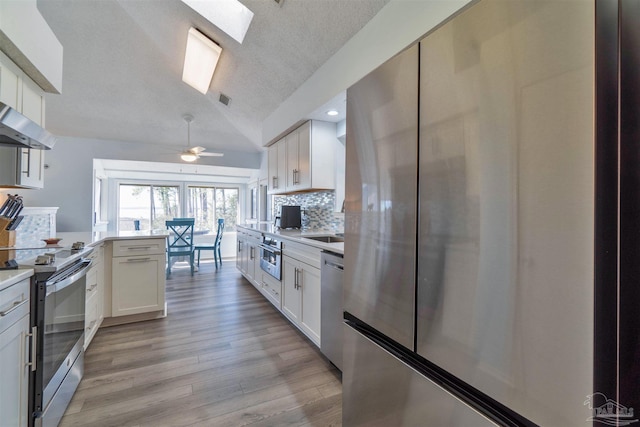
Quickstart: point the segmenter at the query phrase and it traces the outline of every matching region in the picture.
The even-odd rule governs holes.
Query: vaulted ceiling
[[[60,95],[47,95],[46,127],[56,135],[86,138],[157,144],[157,150],[177,150],[185,147],[187,140],[187,125],[182,116],[189,113],[195,118],[191,125],[191,145],[201,145],[212,151],[258,152],[262,147],[261,123],[348,40],[364,26],[389,0],[285,0],[281,6],[273,0],[241,0],[255,15],[242,45],[231,38],[179,0],[38,0],[38,8],[64,47],[63,87]],[[224,48],[208,93],[203,95],[181,81],[187,30],[193,25]],[[217,101],[221,92],[231,98],[230,106],[226,106]]]

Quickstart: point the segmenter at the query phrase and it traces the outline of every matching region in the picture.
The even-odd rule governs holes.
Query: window
[[[119,189],[118,231],[140,230],[161,229],[165,229],[165,221],[180,216],[179,201],[179,186],[163,186],[132,184],[120,184]]]
[[[216,188],[216,212],[217,218],[225,218],[225,231],[235,231],[238,217],[238,208],[239,190],[236,188]]]
[[[238,211],[239,188],[226,188],[200,187],[190,186],[188,189],[187,212],[187,216],[195,218],[195,231],[215,233],[217,225],[217,219],[221,218],[225,218],[225,231],[232,231],[236,230]]]

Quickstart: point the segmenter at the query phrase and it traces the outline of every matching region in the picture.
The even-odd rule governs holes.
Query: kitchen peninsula
[[[109,326],[166,317],[165,288],[165,267],[166,229],[153,231],[107,232],[77,232],[57,233],[56,236],[62,239],[57,245],[31,245],[24,247],[0,248],[0,251],[6,251],[21,264],[28,259],[44,253],[54,253],[70,246],[75,242],[83,242],[94,249],[89,256],[93,264],[87,275],[85,313],[85,350],[100,326]]]
[[[103,232],[69,232],[56,234],[65,242],[70,243],[80,241],[95,248],[92,254],[94,260],[96,281],[90,276],[87,286],[87,301],[89,302],[93,295],[97,296],[96,304],[87,304],[86,327],[92,329],[87,335],[91,337],[100,325],[109,326],[164,317],[166,316],[165,287],[165,272],[166,230],[151,230],[153,231]],[[104,282],[102,287],[100,281]]]

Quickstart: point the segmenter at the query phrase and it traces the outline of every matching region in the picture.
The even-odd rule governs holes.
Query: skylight
[[[242,43],[254,15],[250,10],[237,0],[181,0],[199,14],[240,43]]]

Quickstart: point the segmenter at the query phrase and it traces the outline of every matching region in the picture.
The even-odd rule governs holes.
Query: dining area
[[[187,264],[192,277],[199,268],[201,259],[209,255],[208,251],[213,253],[213,259],[216,270],[222,266],[222,253],[221,248],[225,225],[225,221],[223,217],[216,220],[216,227],[215,234],[204,234],[196,240],[195,238],[198,233],[194,231],[195,225],[195,218],[174,218],[171,220],[166,220],[165,223],[168,234],[167,239],[167,257],[166,278],[170,277],[172,273],[172,268],[175,263]]]

